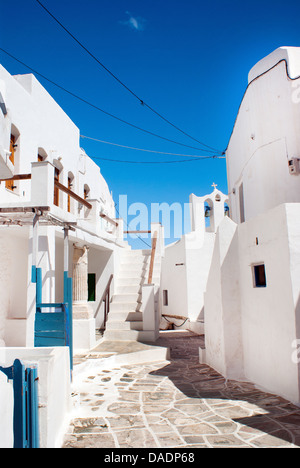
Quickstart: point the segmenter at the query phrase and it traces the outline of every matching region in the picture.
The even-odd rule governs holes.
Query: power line
[[[108,73],[122,86],[144,106],[146,107],[160,118],[177,130],[186,136],[204,146],[216,152],[223,153],[223,152],[212,147],[206,144],[195,138],[174,124],[149,105],[142,99],[123,82],[112,72],[86,47],[71,33],[69,29],[68,29],[44,6],[40,0],[35,0],[47,13],[77,44],[94,60]]]
[[[193,155],[177,153],[161,152],[161,151],[145,149],[128,146],[102,140],[82,135],[80,135],[81,137],[82,138],[101,143],[119,147],[121,148],[139,151],[151,153],[161,154],[166,155],[177,156],[193,158],[199,159],[206,158],[206,156],[198,155]],[[216,157],[217,157],[217,155],[215,156],[210,156],[211,158]]]
[[[220,159],[220,157],[218,156],[207,156],[199,158],[195,158],[182,160],[168,161],[141,161],[123,160],[109,159],[111,158],[96,157],[92,156],[91,159],[102,160],[110,162],[120,163],[135,164],[171,164],[180,163],[193,162],[202,160],[207,159]]]
[[[210,153],[213,151],[209,150],[206,150],[202,148],[192,146],[167,138],[138,126],[127,121],[119,117],[104,110],[98,106],[77,95],[50,79],[22,61],[7,51],[0,47],[0,50],[8,56],[28,69],[35,74],[47,81],[61,90],[82,102],[99,111],[108,116],[113,118],[118,121],[129,126],[145,133],[163,140],[185,147]]]

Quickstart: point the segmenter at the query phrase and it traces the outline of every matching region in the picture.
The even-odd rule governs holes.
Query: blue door
[[[40,268],[36,268],[36,304],[35,327],[35,339],[34,343],[35,347],[46,347],[65,346],[69,347],[70,359],[70,363],[71,371],[73,368],[72,320],[72,279],[68,277],[67,272],[64,275],[64,303],[42,303],[42,271]],[[55,312],[49,312],[49,309],[55,310]]]
[[[14,435],[14,448],[39,448],[39,429],[38,406],[38,379],[37,366],[26,367],[20,360],[16,359],[14,362],[13,366],[6,368],[0,367],[0,370],[6,375],[8,379],[13,381],[14,401],[13,425]]]

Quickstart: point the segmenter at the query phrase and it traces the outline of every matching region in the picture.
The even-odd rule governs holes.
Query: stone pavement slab
[[[203,338],[191,333],[180,333],[164,332],[161,336],[158,346],[169,345],[171,349],[170,359],[158,362],[142,363],[104,368],[95,366],[80,373],[74,382],[73,391],[81,397],[74,411],[73,417],[63,443],[64,448],[94,447],[111,448],[249,448],[287,447],[294,448],[300,446],[300,409],[282,398],[259,390],[250,382],[227,381],[214,370],[207,366],[199,363],[198,356],[199,344]]]

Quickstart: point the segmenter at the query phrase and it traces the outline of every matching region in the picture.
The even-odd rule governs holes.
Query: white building
[[[162,328],[168,327],[171,322],[176,328],[189,329],[197,333],[204,334],[204,298],[217,230],[225,215],[228,215],[228,197],[215,188],[217,184],[213,184],[214,188],[212,193],[202,197],[190,194],[190,206],[191,232],[183,235],[181,239],[165,247],[165,254],[162,260],[161,285],[162,297]]]
[[[0,185],[0,215],[1,273],[0,290],[2,299],[0,313],[0,338],[5,346],[33,346],[36,286],[32,281],[32,265],[42,269],[43,293],[42,301],[46,303],[63,302],[63,276],[65,270],[74,279],[74,305],[75,328],[74,332],[75,348],[90,348],[95,336],[81,333],[82,344],[76,341],[81,338],[77,334],[81,319],[88,323],[87,328],[95,332],[94,314],[101,306],[100,302],[103,290],[114,271],[114,264],[117,260],[119,250],[127,247],[123,240],[123,222],[115,220],[114,201],[99,168],[79,146],[79,130],[40,84],[33,75],[10,76],[1,66],[0,71],[0,90],[6,106],[6,115],[1,112],[0,123],[2,166],[6,163],[8,154],[15,179],[2,181]],[[84,274],[90,274],[90,284],[94,282],[95,300],[88,303],[87,290],[81,291],[77,283]],[[64,228],[68,228],[69,264],[64,266]],[[40,215],[36,242],[33,247],[33,219],[35,212]],[[102,310],[97,316],[99,328],[104,318]]]
[[[100,169],[79,146],[79,130],[32,74],[12,76],[0,65],[0,245],[1,249],[0,268],[0,372],[0,446],[11,447],[13,438],[12,417],[13,405],[12,382],[8,383],[2,371],[13,365],[15,358],[38,367],[39,389],[40,447],[56,447],[70,406],[70,369],[73,353],[68,350],[89,350],[96,345],[96,330],[104,328],[111,297],[113,310],[118,311],[119,300],[124,300],[124,294],[118,296],[122,283],[122,263],[131,262],[129,245],[123,239],[123,221],[115,218],[114,201]],[[138,328],[149,341],[158,333],[151,329],[159,320],[154,315],[154,286],[149,286],[141,299],[140,282],[133,300],[130,295],[130,307],[140,307],[138,314]],[[71,308],[73,313],[73,320],[66,319],[59,334],[52,322],[44,329],[45,316],[54,321],[55,315],[44,312],[60,312],[59,321]],[[120,323],[110,319],[110,329]],[[148,314],[142,314],[142,309],[147,309]]]
[[[226,153],[231,220],[227,217],[219,226],[205,296],[205,337],[206,349],[202,353],[202,360],[229,378],[250,380],[262,388],[280,395],[300,405],[300,376],[299,359],[295,359],[295,348],[298,344],[300,327],[299,284],[300,264],[300,174],[299,168],[300,154],[300,48],[283,47],[277,50],[256,65],[249,74],[249,83],[242,101]]]
[[[153,223],[150,233],[157,244],[156,257],[149,251],[141,252],[138,258],[124,240],[123,219],[115,219],[115,204],[106,182],[98,167],[79,145],[79,130],[32,74],[12,76],[0,65],[0,297],[0,447],[11,447],[16,437],[15,425],[12,424],[14,403],[13,391],[14,379],[6,380],[12,373],[11,368],[18,359],[25,366],[37,368],[38,382],[37,413],[40,421],[36,439],[41,447],[58,447],[70,409],[70,371],[72,367],[73,351],[87,351],[96,346],[96,330],[107,328],[104,337],[124,340],[133,339],[156,340],[159,328],[159,306],[160,257],[163,252],[162,227]],[[147,276],[151,265],[151,282]]]

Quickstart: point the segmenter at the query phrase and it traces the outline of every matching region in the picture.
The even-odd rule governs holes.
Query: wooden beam
[[[54,180],[54,185],[60,190],[67,194],[73,198],[81,204],[85,206],[89,209],[92,209],[92,205],[81,197],[79,196],[71,190],[56,180]]]
[[[31,178],[31,174],[17,174],[12,177],[7,179],[0,179],[0,182],[14,181],[19,180],[30,180]]]
[[[118,225],[118,223],[114,220],[103,213],[100,213],[100,217],[104,219],[110,223],[117,227]]]
[[[156,249],[157,241],[157,232],[156,230],[152,239],[152,244],[151,257],[149,271],[148,284],[152,284],[153,271],[154,267],[154,262]]]
[[[48,206],[39,206],[37,207],[16,207],[4,208],[0,208],[0,213],[34,213],[37,211],[44,212],[44,211],[48,212],[50,211],[50,207]]]

